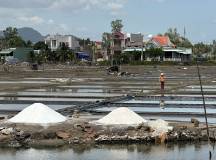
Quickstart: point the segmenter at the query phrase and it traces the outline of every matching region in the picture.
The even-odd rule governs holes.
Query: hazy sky
[[[72,34],[82,37],[89,37],[95,40],[100,40],[103,32],[107,32],[111,31],[110,22],[117,18],[123,20],[124,27],[123,31],[136,33],[140,32],[145,35],[163,33],[170,27],[177,27],[178,31],[183,35],[184,25],[186,29],[186,35],[192,42],[196,42],[200,41],[209,42],[216,38],[216,0],[0,0],[0,28],[1,30],[8,26],[21,27],[27,26],[28,27],[33,27],[44,35],[49,33]]]

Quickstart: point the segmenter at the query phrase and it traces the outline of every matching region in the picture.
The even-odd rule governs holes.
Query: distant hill
[[[40,33],[32,28],[26,27],[22,27],[24,28],[19,28],[18,31],[19,35],[21,36],[23,40],[27,41],[29,40],[34,43],[39,42],[37,41],[42,41],[44,38]]]
[[[39,42],[37,41],[42,41],[44,39],[44,35],[43,37],[39,32],[32,28],[28,27],[24,27],[22,28],[18,28],[18,32],[19,36],[21,36],[23,40],[27,41],[29,40],[34,43]],[[0,31],[0,37],[4,36],[3,35],[3,31]]]

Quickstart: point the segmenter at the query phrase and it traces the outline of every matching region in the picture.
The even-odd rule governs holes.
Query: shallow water
[[[132,110],[136,112],[143,113],[149,112],[153,113],[162,112],[166,113],[173,112],[179,113],[183,112],[192,113],[204,113],[204,112],[203,108],[176,108],[166,107],[165,105],[165,109],[161,109],[160,107],[155,108],[157,107],[151,108],[153,107],[126,107]],[[95,109],[96,111],[109,112],[117,108],[118,107],[105,107],[101,108]],[[216,113],[216,108],[214,109],[207,109],[207,113]]]
[[[181,144],[151,145],[99,145],[96,147],[89,148],[85,147],[66,148],[52,149],[22,149],[18,150],[12,149],[0,149],[0,159],[5,160],[61,160],[59,159],[66,160],[102,160],[100,159],[107,160],[208,160],[208,145],[205,143],[198,143],[196,144]],[[212,160],[216,159],[216,151],[212,150],[213,155]]]
[[[120,96],[124,94],[110,93],[73,93],[57,92],[17,92],[16,96],[17,95],[22,96],[41,96],[39,97],[48,96],[57,96],[62,97],[66,96],[77,97],[91,97],[89,98],[93,97],[91,98],[96,97],[111,97]]]
[[[31,105],[32,104],[0,104],[0,110],[3,111],[5,110],[10,111],[20,111],[27,107]],[[49,105],[47,106],[55,110],[56,110],[68,107],[72,107],[74,105]]]
[[[60,102],[93,102],[105,100],[102,98],[58,98],[54,97],[56,98],[50,97],[51,98],[47,97],[0,97],[0,100],[9,101],[9,102],[14,101],[29,101],[34,102],[32,101],[39,102],[43,102],[41,103],[47,102],[51,102],[55,103]]]
[[[0,81],[0,84],[49,84],[52,82],[46,81]]]
[[[180,101],[179,99],[179,101],[175,100],[171,101],[169,100],[164,102],[167,104],[180,104],[184,105],[182,104],[187,105],[199,105],[203,104],[203,101],[199,100],[195,101],[184,100]],[[160,100],[135,100],[134,99],[127,101],[122,101],[118,103],[133,104],[133,103],[136,104],[160,104]],[[208,105],[216,105],[216,101],[214,100],[210,101],[206,101],[204,102]]]

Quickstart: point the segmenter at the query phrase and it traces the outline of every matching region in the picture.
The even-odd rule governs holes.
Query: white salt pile
[[[168,125],[169,124],[165,121],[161,119],[157,119],[159,120],[149,121],[148,122],[148,126],[155,130],[157,132],[169,132],[167,131],[172,130],[172,127]]]
[[[100,119],[97,121],[95,122],[97,123],[107,125],[138,125],[142,123],[147,122],[147,121],[137,114],[129,109],[125,107],[120,107],[122,108],[118,108],[114,110],[110,113],[104,117]]]
[[[39,103],[35,103],[31,105],[23,110],[15,116],[13,118],[9,119],[9,122],[17,123],[21,123],[38,124],[42,124],[57,123],[66,121],[66,117],[65,117],[57,112],[53,110],[47,106],[43,104]]]

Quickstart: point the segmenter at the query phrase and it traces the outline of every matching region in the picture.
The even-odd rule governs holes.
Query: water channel
[[[35,149],[31,148],[27,149],[8,149],[0,148],[0,159],[5,160],[54,160],[102,160],[100,159],[107,160],[166,160],[208,160],[208,145],[205,143],[199,143],[191,144],[179,143],[177,144],[173,144],[155,145],[145,144],[123,145],[98,145],[93,147],[79,146],[71,148],[63,147],[65,148],[45,149]],[[216,159],[216,151],[212,150],[213,155],[212,159]]]

